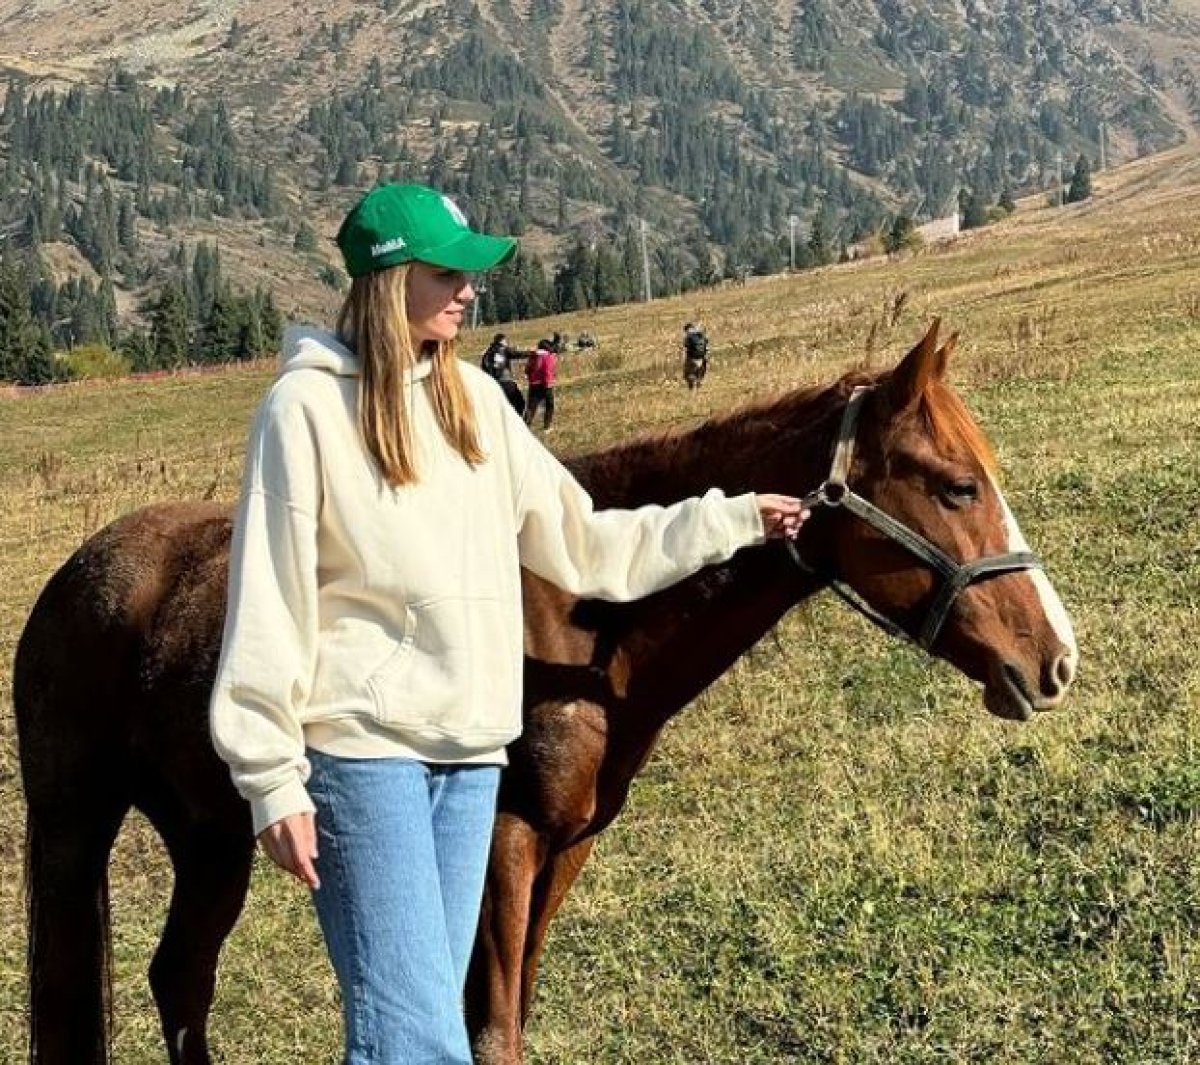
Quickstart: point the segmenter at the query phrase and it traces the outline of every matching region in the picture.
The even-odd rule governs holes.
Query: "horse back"
[[[13,676],[13,693],[26,795],[32,803],[41,789],[58,790],[68,780],[114,777],[114,771],[141,761],[150,764],[171,754],[178,734],[162,736],[162,719],[186,721],[187,739],[208,753],[206,705],[221,641],[232,508],[211,502],[153,505],[122,517],[86,540],[49,580],[35,603],[18,643]]]

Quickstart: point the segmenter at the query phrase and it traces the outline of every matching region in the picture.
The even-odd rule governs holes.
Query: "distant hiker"
[[[511,362],[512,358],[525,358],[524,353],[516,353],[509,347],[506,335],[498,332],[481,357],[481,368],[498,382],[510,403],[519,416],[524,416],[526,404],[525,398],[512,373]]]
[[[499,381],[508,361],[507,351],[508,343],[506,334],[496,333],[481,357],[480,365],[484,372]]]
[[[549,343],[551,350],[557,355],[561,355],[567,342],[565,335],[555,330]]]
[[[689,390],[698,388],[707,372],[708,364],[708,338],[701,327],[690,322],[684,326],[683,343],[684,354],[683,375]]]
[[[575,344],[576,350],[594,349],[598,346],[595,336],[589,332],[581,332],[577,338]]]
[[[528,404],[524,415],[526,423],[531,425],[538,409],[544,405],[542,428],[546,431],[550,431],[554,413],[554,386],[557,372],[558,356],[554,349],[552,340],[539,340],[537,347],[529,356],[526,365],[526,375],[529,383]]]

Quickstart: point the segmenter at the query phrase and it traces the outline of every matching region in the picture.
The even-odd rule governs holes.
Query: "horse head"
[[[984,705],[997,716],[1021,720],[1061,704],[1077,670],[1078,652],[1070,621],[1060,600],[1028,546],[1000,490],[993,452],[980,428],[944,378],[957,336],[938,346],[938,322],[895,368],[854,393],[843,422],[833,471],[814,501],[830,504],[821,571],[834,574],[839,587],[851,589],[877,621],[892,624],[984,686]]]

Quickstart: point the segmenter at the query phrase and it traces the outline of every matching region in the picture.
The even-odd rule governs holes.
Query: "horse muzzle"
[[[1038,666],[1036,682],[1031,683],[1030,672],[1011,660],[1002,661],[991,671],[984,690],[984,706],[994,715],[1009,720],[1027,721],[1036,713],[1052,710],[1063,702],[1077,671],[1077,655],[1069,648],[1061,646]]]

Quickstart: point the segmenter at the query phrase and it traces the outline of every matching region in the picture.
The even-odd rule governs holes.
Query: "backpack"
[[[687,334],[685,341],[685,351],[688,358],[697,361],[703,361],[707,359],[708,345],[708,340],[705,334],[700,330],[696,330]]]
[[[505,347],[492,344],[486,349],[481,358],[481,368],[491,376],[498,379],[501,375],[506,359]]]

